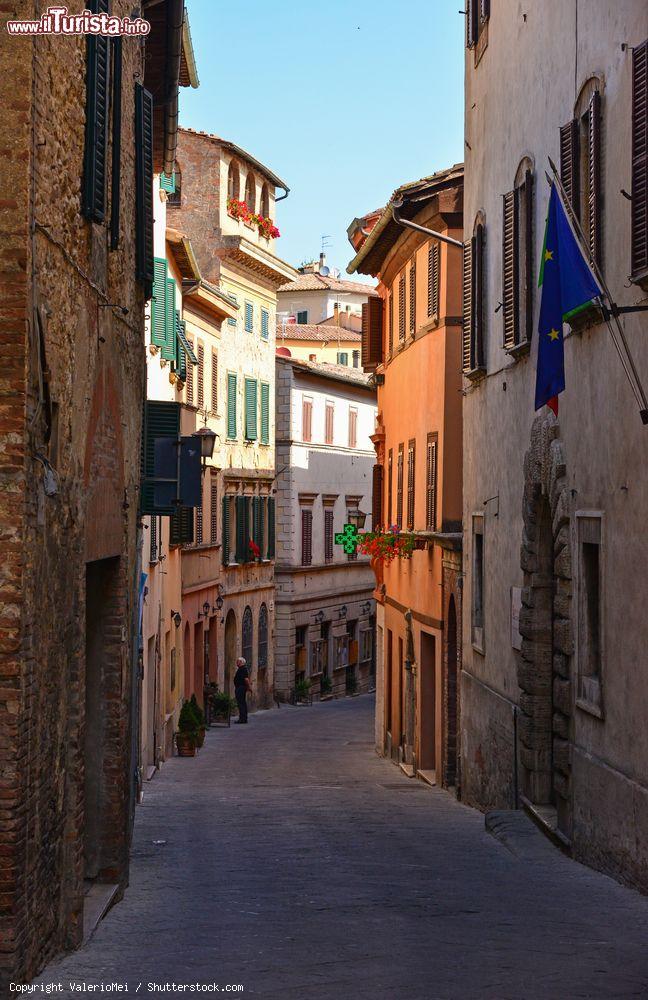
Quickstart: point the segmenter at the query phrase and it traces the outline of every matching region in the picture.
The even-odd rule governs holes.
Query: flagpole
[[[551,158],[547,157],[553,174],[553,180],[547,176],[549,183],[556,183],[564,207],[579,243],[608,302],[609,306],[600,300],[604,319],[638,405],[640,417],[644,425],[648,425],[648,400],[630,350],[618,315],[616,306],[601,270],[587,245],[580,223],[571,206],[557,169]],[[625,358],[618,342],[611,322],[613,318],[625,352]]]

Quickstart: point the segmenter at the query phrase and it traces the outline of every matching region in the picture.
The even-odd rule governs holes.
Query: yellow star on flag
[[[551,341],[555,341],[559,339],[559,331],[554,328],[553,328],[549,331],[548,335]]]
[[[544,260],[546,261],[553,260],[553,251],[551,250],[546,249],[544,255]]]

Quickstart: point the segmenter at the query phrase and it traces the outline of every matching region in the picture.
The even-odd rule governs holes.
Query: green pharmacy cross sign
[[[357,528],[354,524],[348,523],[344,525],[343,532],[335,534],[335,543],[341,545],[344,551],[347,555],[351,555],[355,554],[359,542],[362,537]]]

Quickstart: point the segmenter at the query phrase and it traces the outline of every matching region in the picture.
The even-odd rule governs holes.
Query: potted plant
[[[294,690],[294,704],[310,704],[310,688],[311,682],[307,677],[296,682]]]
[[[192,757],[196,755],[197,721],[190,702],[185,700],[181,708],[176,735],[176,743],[178,756],[187,757]]]
[[[236,701],[225,692],[219,690],[216,686],[210,696],[210,702],[212,719],[217,722],[226,722],[229,727],[230,724],[230,717],[232,712],[236,707]]]
[[[204,713],[197,701],[195,693],[192,694],[190,704],[196,720],[197,743],[197,747],[201,748],[204,744],[206,729]]]
[[[327,674],[323,674],[320,679],[320,696],[322,700],[329,699],[332,695],[332,682],[331,678]]]
[[[397,525],[392,525],[388,530],[377,528],[370,532],[360,534],[358,542],[358,551],[371,557],[372,561],[382,561],[388,563],[397,558],[410,559],[415,546],[415,540],[412,534],[402,532]]]

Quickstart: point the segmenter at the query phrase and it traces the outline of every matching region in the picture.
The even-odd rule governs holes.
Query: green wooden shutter
[[[145,405],[141,455],[142,475],[142,484],[140,504],[140,510],[142,514],[157,514],[169,517],[175,513],[175,507],[154,507],[154,483],[150,480],[154,477],[155,439],[164,437],[177,439],[180,433],[180,404],[173,402],[150,401],[146,400]]]
[[[173,171],[170,177],[163,173],[160,176],[160,189],[170,194],[175,193],[175,171]]]
[[[260,519],[261,499],[257,496],[252,497],[252,522],[253,528],[252,537],[255,544],[261,548],[262,540],[260,533]]]
[[[154,277],[153,200],[153,97],[141,84],[135,83],[135,123],[136,211],[136,276],[144,286],[146,299],[150,297]]]
[[[192,544],[194,540],[194,508],[181,507],[170,518],[170,545]]]
[[[269,336],[269,314],[266,309],[262,309],[261,314],[261,335],[263,339],[267,340]]]
[[[229,497],[223,495],[222,506],[222,560],[224,565],[229,564],[229,549],[230,527],[230,508]]]
[[[166,347],[166,300],[167,278],[167,261],[163,258],[154,258],[154,277],[152,302],[151,339],[152,343],[159,347]]]
[[[261,382],[261,417],[260,440],[262,444],[269,444],[269,410],[270,388],[269,383]]]
[[[241,563],[246,562],[249,555],[247,551],[248,535],[248,530],[246,520],[248,509],[247,502],[248,498],[241,496],[236,496],[236,550],[235,559],[237,563]]]
[[[165,343],[161,350],[161,356],[166,359],[174,362],[176,358],[176,288],[174,278],[166,278],[165,323]]]
[[[258,434],[257,427],[257,382],[253,379],[245,378],[245,436],[247,440],[255,440]]]
[[[120,225],[121,167],[122,79],[123,51],[122,35],[111,38],[111,44],[113,56],[112,93],[112,141],[110,215],[110,248],[112,252],[119,247]]]
[[[253,332],[253,304],[245,301],[245,328],[246,332]]]
[[[257,543],[259,546],[261,553],[260,557],[262,560],[267,557],[264,548],[264,538],[265,516],[266,500],[263,498],[259,498],[259,514],[258,537]]]
[[[100,223],[105,219],[109,96],[109,37],[89,34],[86,41],[86,116],[82,196],[82,214],[87,218]],[[109,0],[97,0],[93,5],[93,13],[109,12]]]
[[[274,498],[270,497],[268,499],[268,544],[267,555],[268,559],[274,559],[275,555],[275,502]]]
[[[227,437],[234,440],[237,436],[237,376],[233,373],[228,373],[227,378]]]
[[[176,309],[175,316],[176,344],[175,342],[176,353],[173,365],[173,369],[177,374],[179,379],[185,382],[187,375],[187,359],[180,333],[182,327],[183,336],[185,324],[180,319],[180,313]]]

